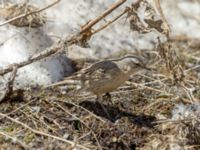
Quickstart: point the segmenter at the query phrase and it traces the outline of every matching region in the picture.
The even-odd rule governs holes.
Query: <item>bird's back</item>
[[[128,78],[124,73],[117,63],[113,61],[108,60],[106,61],[102,61],[95,64],[85,70],[85,72],[82,77],[83,85],[88,90],[97,95],[104,93],[110,92],[114,90],[123,83]]]

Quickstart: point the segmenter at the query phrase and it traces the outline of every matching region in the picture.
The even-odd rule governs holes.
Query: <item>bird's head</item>
[[[127,55],[129,56],[126,56],[122,58],[124,63],[127,68],[129,68],[130,71],[136,72],[143,69],[151,70],[151,69],[147,67],[147,61],[144,57],[132,55]]]

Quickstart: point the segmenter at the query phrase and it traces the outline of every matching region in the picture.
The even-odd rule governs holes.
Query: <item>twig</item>
[[[20,110],[18,111],[21,112],[23,114],[23,118],[27,118],[26,120],[29,121],[29,119],[32,124],[33,122],[32,129],[34,126],[35,129],[39,129],[38,125],[39,125],[40,122],[41,121],[37,118],[38,119],[34,118],[35,117],[31,115],[33,114],[28,114],[28,112]],[[47,129],[46,127],[45,129]],[[28,117],[26,117],[26,116],[27,116]],[[43,132],[44,132],[44,131],[43,130]],[[38,123],[38,122],[39,122],[39,123]]]
[[[190,122],[193,120],[198,120],[194,117],[186,117],[182,119],[172,120],[174,119],[164,119],[158,120],[154,122],[156,124],[169,123],[167,122],[172,123],[177,123],[175,124],[180,123],[187,121],[191,121]]]
[[[56,1],[49,5],[45,7],[44,8],[29,12],[30,13],[20,15],[16,17],[10,19],[0,24],[0,27],[14,21],[28,16],[34,14],[38,13],[47,9],[53,6],[61,1],[62,0],[56,0]]]
[[[143,85],[135,83],[129,82],[128,81],[126,82],[137,87],[141,87],[148,90],[153,91],[160,93],[164,93],[164,91],[150,87]],[[173,95],[169,93],[167,93],[170,95]]]
[[[160,5],[160,0],[154,0],[154,2],[158,11],[160,14],[162,18],[162,20],[164,23],[167,31],[166,32],[167,37],[169,40],[169,37],[170,27],[164,14],[162,10],[161,3]]]
[[[190,89],[189,89],[184,85],[180,83],[178,83],[183,89],[190,100],[192,104],[195,102],[197,102],[193,95],[193,94]]]
[[[36,54],[26,60],[21,62],[17,64],[18,68],[20,68],[30,64],[36,61],[40,60],[49,56],[56,53],[56,52],[62,48],[63,44],[57,43],[55,44],[49,48],[48,48],[40,53],[38,54]],[[16,64],[12,64],[7,67],[1,70],[0,71],[0,75],[3,75],[12,71],[13,69],[13,65],[14,65]]]
[[[190,68],[186,70],[184,70],[184,73],[188,73],[190,71],[194,70],[198,68],[200,68],[200,65],[196,65],[196,66]]]
[[[178,99],[180,97],[176,96],[178,97],[173,98],[173,100],[166,99],[168,100],[161,99],[157,99],[148,105],[146,106],[142,109],[142,112],[146,112],[150,110],[151,109],[155,109],[155,107],[154,106],[159,103],[165,103],[163,102],[170,103],[175,103],[173,101]]]
[[[13,71],[9,80],[6,84],[4,95],[1,97],[0,102],[4,101],[5,99],[9,99],[11,95],[13,92],[13,86],[17,71],[18,67],[17,65],[13,65],[12,69]]]
[[[104,18],[108,15],[114,10],[118,8],[120,6],[128,0],[119,0],[118,2],[110,6],[109,9],[108,9],[105,11],[99,16],[90,22],[85,26],[83,26],[82,31],[79,33],[82,33],[89,30],[90,28],[91,30],[91,27],[98,23],[98,22]]]
[[[8,94],[9,92],[10,94],[13,90],[13,84],[17,73],[17,69],[18,69],[17,65],[14,65],[13,67],[13,71],[11,75],[10,79],[7,83]]]
[[[29,130],[38,135],[42,135],[44,136],[53,138],[60,141],[64,142],[73,146],[73,145],[77,145],[76,146],[85,150],[91,150],[87,148],[86,147],[76,143],[62,138],[57,136],[51,135],[50,134],[39,131],[32,128],[26,124],[24,124],[24,123],[10,117],[4,114],[0,113],[0,116],[4,117],[12,121],[12,122],[16,122],[15,123],[20,125]]]
[[[24,149],[28,149],[28,146],[27,145],[16,138],[9,135],[4,132],[0,131],[0,134],[10,139],[12,139],[13,142],[16,142],[20,144],[20,146],[24,148]]]
[[[102,150],[102,148],[96,136],[96,135],[92,129],[85,123],[83,122],[85,121],[83,121],[79,118],[72,114],[61,106],[62,105],[58,104],[56,105],[65,112],[73,117],[81,122],[84,126],[90,130],[94,137],[100,150]]]
[[[92,32],[94,34],[98,32],[99,32],[107,27],[111,24],[113,23],[121,17],[128,12],[128,9],[125,9],[124,12],[123,12],[114,18],[113,20],[109,21],[104,25],[98,29],[96,29],[96,30]]]
[[[38,100],[36,99],[33,100],[28,102],[20,107],[19,107],[16,109],[6,114],[8,116],[16,112],[24,107],[28,105],[34,101]],[[0,120],[1,120],[6,117],[1,117]]]

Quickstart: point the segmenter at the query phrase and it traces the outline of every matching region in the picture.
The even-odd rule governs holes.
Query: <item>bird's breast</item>
[[[113,77],[108,79],[108,78],[103,79],[94,81],[91,83],[89,85],[88,89],[93,93],[96,95],[100,95],[101,94],[110,92],[114,90],[115,90],[127,80],[128,80],[129,77],[130,76],[122,73],[118,73],[120,74],[117,74]]]

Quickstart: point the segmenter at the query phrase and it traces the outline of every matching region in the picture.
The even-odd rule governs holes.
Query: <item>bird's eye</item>
[[[140,64],[138,63],[134,64],[137,66],[140,66]]]

